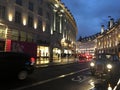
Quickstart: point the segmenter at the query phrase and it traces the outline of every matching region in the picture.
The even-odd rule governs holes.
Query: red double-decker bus
[[[3,42],[3,48],[5,46],[5,50],[3,49],[3,51],[16,52],[21,52],[26,53],[35,58],[36,60],[37,54],[37,45],[35,43],[31,42],[17,41],[12,40],[8,39],[4,42],[6,43]]]

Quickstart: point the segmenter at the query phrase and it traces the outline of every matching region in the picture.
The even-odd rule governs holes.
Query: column
[[[53,26],[53,30],[56,31],[56,14],[57,10],[55,8],[54,10],[54,15]]]

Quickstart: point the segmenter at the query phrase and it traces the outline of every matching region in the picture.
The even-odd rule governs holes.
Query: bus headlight
[[[112,69],[112,65],[111,64],[107,64],[107,67],[108,69]]]
[[[92,61],[90,64],[91,67],[94,67],[95,65]]]

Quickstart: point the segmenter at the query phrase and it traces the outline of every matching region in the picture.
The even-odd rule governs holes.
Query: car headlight
[[[92,61],[90,64],[91,67],[94,67],[95,65]]]
[[[111,64],[107,64],[107,68],[110,69],[112,68],[112,65]]]

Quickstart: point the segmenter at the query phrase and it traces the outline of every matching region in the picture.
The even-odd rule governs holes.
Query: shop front
[[[61,50],[58,48],[53,48],[53,62],[61,62]]]
[[[31,40],[33,40],[31,33],[26,33],[26,32],[21,30],[21,31],[17,29],[9,28],[7,25],[0,23],[0,51],[16,52],[22,52],[26,53],[30,55],[36,59],[37,54],[36,52],[37,48],[37,44]]]
[[[44,64],[49,63],[49,56],[50,58],[49,47],[47,46],[37,46],[37,60],[36,64]]]

